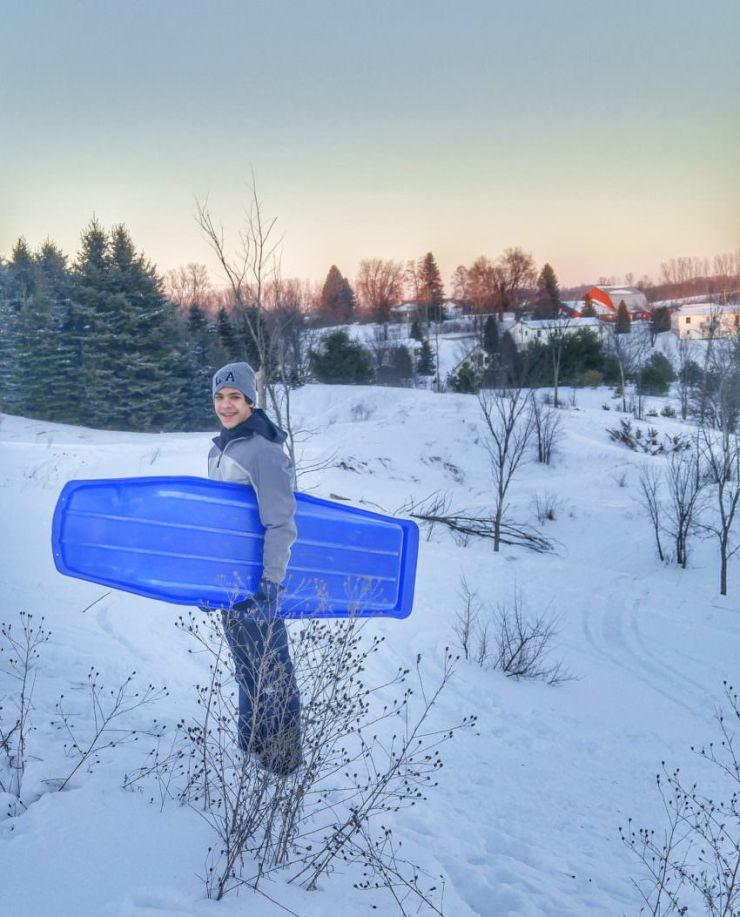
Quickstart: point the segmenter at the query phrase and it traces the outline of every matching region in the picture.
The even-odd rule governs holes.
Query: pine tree
[[[342,324],[350,321],[355,309],[355,296],[349,283],[336,266],[332,265],[328,273],[322,289],[320,301],[320,308],[327,321],[337,324]]]
[[[441,322],[444,316],[442,307],[444,300],[444,290],[440,272],[433,254],[429,252],[419,261],[419,276],[418,299],[419,305],[425,310],[428,321]]]
[[[220,359],[215,331],[210,325],[203,309],[197,305],[191,305],[188,310],[186,327],[191,370],[186,387],[188,391],[186,425],[188,429],[208,429],[213,426],[213,407],[211,399],[211,379],[215,371],[229,359]]]
[[[418,353],[417,366],[417,374],[423,376],[432,376],[436,373],[435,354],[427,338],[422,343]]]
[[[590,295],[586,294],[583,307],[581,309],[581,317],[597,317],[596,309],[593,304],[593,301]]]
[[[547,319],[555,319],[559,317],[560,311],[560,291],[556,275],[550,264],[546,263],[543,267],[538,278],[537,285],[538,289],[535,312],[536,318]]]
[[[498,327],[498,322],[494,316],[490,315],[486,320],[483,331],[483,348],[487,354],[492,355],[497,354],[500,348],[500,343]]]
[[[81,386],[76,362],[77,342],[69,326],[72,289],[72,281],[66,256],[48,240],[34,258],[34,298],[20,310],[18,325],[18,354],[23,373],[23,401],[22,412],[27,416],[42,418],[59,422],[76,422],[78,418]]]
[[[311,369],[317,380],[329,384],[370,384],[373,380],[373,373],[371,355],[361,344],[350,339],[346,330],[338,330],[325,337],[320,350],[311,352],[310,357]]]
[[[226,357],[226,362],[234,362],[240,359],[240,351],[237,333],[234,328],[228,311],[226,307],[222,305],[218,310],[216,326],[218,341],[222,350]]]
[[[417,341],[421,343],[424,340],[419,321],[415,319],[412,323],[409,334],[410,338]]]
[[[124,429],[147,430],[180,430],[188,409],[181,391],[189,373],[185,343],[179,336],[175,316],[176,307],[165,299],[162,282],[153,266],[136,250],[125,226],[119,225],[112,230],[110,242],[111,253],[110,286],[112,309],[108,330],[110,345],[117,347],[123,358],[113,362],[117,401],[112,411],[111,425],[121,423]]]
[[[2,298],[0,306],[0,405],[5,412],[22,414],[28,402],[24,395],[24,374],[21,358],[21,313],[33,310],[36,274],[33,258],[24,239],[20,237],[15,245],[9,262],[4,272]]]
[[[0,411],[11,413],[16,411],[18,393],[17,344],[17,331],[18,311],[11,300],[10,283],[10,272],[7,267],[0,265]]]
[[[615,330],[617,334],[631,333],[631,317],[625,301],[621,300],[618,307],[616,317]]]
[[[75,362],[78,369],[80,385],[79,409],[76,422],[92,426],[105,423],[104,409],[100,403],[111,395],[112,382],[105,370],[106,353],[101,348],[101,338],[107,337],[106,327],[111,310],[109,282],[110,260],[108,236],[94,217],[81,236],[81,248],[73,268],[73,299],[68,322],[69,332],[75,343]]]
[[[403,345],[395,345],[391,350],[389,354],[389,364],[400,380],[405,381],[409,379],[413,376],[413,366],[410,354],[407,347]]]
[[[124,226],[116,226],[109,237],[94,219],[82,236],[82,248],[75,267],[75,307],[72,320],[79,337],[79,363],[82,380],[82,420],[89,425],[105,428],[144,430],[163,430],[180,429],[187,413],[186,380],[192,368],[188,363],[185,343],[177,327],[174,306],[166,301],[161,282],[153,266],[135,249]]]

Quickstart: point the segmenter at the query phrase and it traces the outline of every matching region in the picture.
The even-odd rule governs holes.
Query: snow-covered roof
[[[541,320],[523,319],[521,323],[525,325],[529,328],[536,329],[554,330],[560,328],[596,326],[601,327],[603,323],[596,317],[584,317],[580,318],[550,319]]]
[[[729,314],[736,314],[740,313],[740,305],[720,305],[710,302],[705,302],[688,305],[683,305],[679,308],[675,310],[674,314],[684,316],[688,315]]]

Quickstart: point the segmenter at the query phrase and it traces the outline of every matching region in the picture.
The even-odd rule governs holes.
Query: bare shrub
[[[495,645],[491,662],[493,668],[501,671],[508,677],[519,679],[523,678],[541,680],[551,685],[558,685],[573,678],[572,674],[559,662],[551,662],[550,657],[553,642],[559,632],[557,619],[545,612],[530,618],[526,616],[522,594],[517,589],[510,604],[499,603],[493,619],[493,640]]]
[[[205,653],[209,659],[208,680],[197,688],[198,715],[193,722],[180,724],[180,741],[127,779],[130,789],[152,776],[159,782],[161,799],[174,798],[195,808],[213,830],[215,841],[208,853],[204,879],[207,896],[217,899],[244,885],[264,894],[263,883],[278,870],[291,881],[311,890],[341,862],[358,866],[366,876],[357,886],[386,888],[398,903],[408,895],[417,903],[438,912],[439,881],[426,886],[417,867],[402,860],[387,828],[378,824],[379,817],[422,802],[442,765],[438,748],[460,728],[473,725],[474,715],[441,730],[431,722],[434,706],[453,674],[455,658],[446,648],[440,677],[431,689],[421,673],[421,658],[416,656],[415,689],[409,685],[410,669],[401,667],[384,684],[368,685],[365,673],[372,657],[382,648],[383,638],[363,639],[364,619],[353,617],[333,622],[310,618],[297,625],[292,644],[294,675],[301,698],[301,764],[287,774],[274,773],[255,759],[256,746],[239,749],[238,712],[223,634],[216,619],[190,616],[177,624],[195,643],[193,651]],[[274,660],[265,654],[255,680],[274,684]],[[258,735],[261,724],[257,713],[251,735]],[[411,913],[404,904],[397,913]]]
[[[20,628],[14,628],[12,623],[1,622],[0,627],[0,670],[15,683],[15,689],[11,695],[11,717],[8,726],[0,716],[0,791],[10,794],[15,800],[12,814],[16,814],[19,808],[25,808],[22,802],[22,788],[24,774],[28,759],[28,747],[29,735],[35,728],[32,722],[33,698],[37,675],[36,664],[40,657],[40,648],[51,638],[51,633],[44,628],[44,617],[36,624],[31,613],[20,612]],[[0,715],[6,710],[0,705]]]
[[[353,421],[358,422],[364,422],[369,420],[375,412],[375,406],[367,404],[366,402],[358,401],[351,406],[351,416]]]
[[[29,738],[36,728],[33,721],[34,706],[33,699],[37,678],[41,647],[51,639],[51,633],[44,628],[44,617],[36,624],[31,613],[20,612],[20,628],[10,623],[0,623],[0,673],[10,676],[15,688],[10,695],[11,720],[7,726],[4,721],[6,699],[0,706],[0,791],[13,797],[6,815],[19,816],[29,805],[28,794],[24,787],[24,774],[30,757]],[[64,790],[83,767],[88,773],[99,762],[102,751],[137,741],[142,732],[129,725],[127,718],[134,710],[154,702],[166,694],[166,689],[156,689],[151,685],[141,693],[135,687],[132,673],[118,689],[107,691],[100,681],[100,674],[93,667],[87,675],[91,706],[73,711],[68,710],[63,694],[57,704],[51,725],[65,737],[64,751],[73,762],[69,771],[62,776],[45,778],[42,782],[48,789]],[[152,727],[144,730],[144,734],[160,737],[163,731],[155,719]]]
[[[735,746],[740,720],[738,697],[731,685],[723,682],[727,707],[716,716],[720,740],[692,749],[703,761],[708,763],[721,783],[719,791],[713,786],[710,796],[695,783],[689,786],[678,769],[669,771],[664,762],[656,781],[666,813],[666,823],[658,835],[653,828],[634,826],[631,818],[626,829],[619,829],[622,841],[636,856],[642,865],[643,877],[632,880],[644,903],[640,913],[648,913],[656,917],[701,913],[717,917],[733,917],[740,913],[740,757]]]
[[[637,426],[633,429],[632,422],[626,419],[620,419],[620,428],[607,428],[607,432],[613,441],[622,443],[635,452],[652,455],[667,454],[684,451],[691,448],[691,441],[687,436],[680,434],[664,434],[662,440],[657,430],[651,426],[646,429]]]
[[[535,494],[532,500],[532,507],[539,524],[543,525],[547,521],[554,521],[559,514],[562,508],[562,503],[555,493],[547,492],[542,494]]]
[[[549,465],[563,437],[561,419],[560,415],[557,410],[541,403],[533,391],[530,401],[530,411],[538,462]]]
[[[100,672],[91,666],[87,678],[91,716],[85,716],[86,711],[71,711],[67,706],[65,698],[62,694],[56,705],[55,716],[51,724],[65,736],[64,751],[75,762],[67,775],[59,778],[48,779],[44,782],[60,791],[65,789],[81,768],[92,769],[93,765],[99,764],[101,752],[138,741],[140,734],[159,736],[163,727],[154,720],[153,726],[142,733],[126,724],[126,717],[138,709],[162,698],[168,694],[166,688],[158,689],[150,684],[142,692],[137,689],[134,680],[137,672],[133,671],[117,689],[106,689],[100,680]]]
[[[458,592],[463,604],[456,614],[454,630],[465,661],[469,661],[472,655],[476,633],[479,626],[480,606],[475,593],[471,590],[465,577],[462,576]]]
[[[455,622],[455,634],[466,660],[472,661],[484,668],[497,670],[516,680],[524,678],[544,681],[551,685],[558,685],[575,677],[559,662],[552,662],[550,658],[553,643],[559,632],[557,619],[545,612],[533,617],[526,616],[522,594],[517,589],[510,604],[500,603],[493,609],[484,609],[477,596],[463,577],[459,591],[462,603]]]

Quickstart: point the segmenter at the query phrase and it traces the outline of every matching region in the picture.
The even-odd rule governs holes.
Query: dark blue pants
[[[300,697],[296,683],[284,619],[275,617],[265,620],[254,620],[248,611],[233,609],[222,613],[224,631],[232,653],[239,692],[238,734],[240,747],[246,751],[253,751],[262,757],[279,759],[278,764],[290,770],[293,760],[300,760]]]

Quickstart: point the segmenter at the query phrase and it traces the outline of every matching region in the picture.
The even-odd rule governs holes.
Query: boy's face
[[[220,421],[225,428],[230,429],[247,420],[252,415],[252,407],[242,392],[237,389],[225,387],[218,391],[214,397],[214,409]]]

